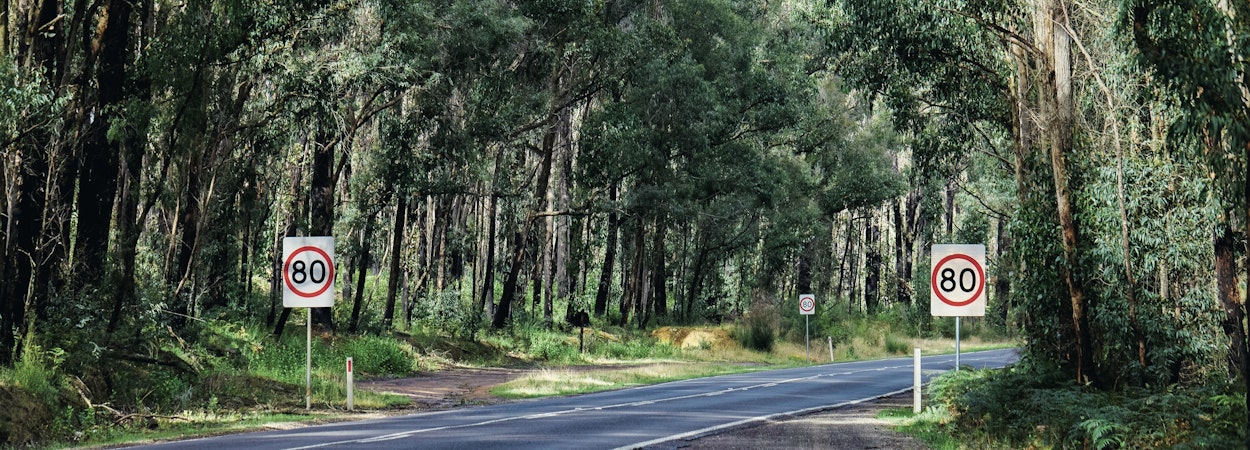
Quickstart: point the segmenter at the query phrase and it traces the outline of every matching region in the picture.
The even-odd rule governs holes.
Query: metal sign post
[[[282,270],[280,276],[283,282],[283,306],[287,308],[305,308],[307,312],[306,321],[306,409],[311,409],[311,349],[312,307],[332,307],[334,303],[334,286],[335,270],[333,237],[285,237],[283,241]]]
[[[805,319],[806,362],[811,364],[810,349],[810,315],[814,314],[815,306],[815,299],[814,294],[801,294],[799,297],[799,302],[800,314],[804,315]]]
[[[955,317],[956,332],[955,349],[955,370],[958,371],[960,363],[961,317],[965,316],[976,317],[984,316],[986,305],[985,245],[978,245],[955,244],[953,245],[933,245],[931,249],[932,268],[931,273],[931,312],[933,316]]]
[[[305,308],[307,313],[306,318],[306,325],[307,335],[306,344],[306,409],[311,410],[311,325],[312,319],[311,308]]]

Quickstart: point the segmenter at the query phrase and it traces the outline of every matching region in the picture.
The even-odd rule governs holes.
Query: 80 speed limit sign
[[[335,270],[333,237],[285,237],[283,241],[283,255],[282,262],[283,306],[291,308],[332,307],[334,302],[334,286]]]
[[[984,245],[932,245],[931,295],[931,315],[936,316],[984,316],[986,300],[985,249]]]

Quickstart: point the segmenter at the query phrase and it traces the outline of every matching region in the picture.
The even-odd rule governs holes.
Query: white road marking
[[[365,438],[359,438],[290,448],[287,450],[307,450],[341,445],[373,443],[405,438],[424,433],[455,429],[483,426],[512,421],[553,417],[588,410],[579,407],[545,413],[507,417],[471,423],[428,428],[422,428]],[[910,359],[902,359],[906,364],[833,373],[827,373],[789,379],[736,388],[731,388],[639,402],[626,402],[592,408],[597,411],[637,406],[702,397],[714,396],[737,391],[744,391],[756,388],[771,387],[787,383],[863,373],[911,367]],[[617,449],[629,449],[653,445],[669,441],[699,436],[753,422],[794,415],[799,415],[856,404],[875,399],[910,391],[908,388],[881,395],[829,405],[744,419],[739,421],[625,446]],[[930,364],[944,362],[940,359],[936,361],[930,360]],[[964,360],[981,360],[965,357]]]

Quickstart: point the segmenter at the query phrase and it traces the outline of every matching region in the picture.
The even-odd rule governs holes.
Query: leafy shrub
[[[545,332],[534,332],[531,336],[528,352],[535,358],[547,361],[554,361],[567,362],[581,359],[576,345],[571,345],[566,341],[564,336],[556,333],[543,331]]]
[[[1246,413],[1244,392],[1228,383],[1210,382],[1197,386],[1174,385],[1165,389],[1129,389],[1113,391],[1101,391],[1077,384],[1056,367],[1039,367],[1030,364],[1026,362],[1001,370],[965,370],[949,373],[934,380],[929,391],[934,400],[955,413],[951,429],[957,435],[970,440],[994,440],[986,446],[1086,448],[1158,448],[1165,447],[1232,448],[1244,445]]]
[[[364,375],[385,375],[392,376],[409,374],[413,372],[415,363],[419,357],[411,347],[406,344],[389,337],[367,336],[361,336],[346,341],[341,351],[342,358],[353,357],[354,371]]]
[[[886,351],[891,354],[905,354],[911,349],[911,343],[908,339],[899,337],[893,334],[887,334],[884,339]]]
[[[649,338],[635,338],[620,342],[607,342],[594,348],[596,354],[604,355],[611,358],[626,359],[666,358],[674,356],[677,352],[676,347],[666,343],[656,341]]]
[[[775,335],[773,329],[765,320],[752,316],[745,326],[739,325],[734,328],[731,334],[743,347],[762,352],[771,352],[775,342]]]

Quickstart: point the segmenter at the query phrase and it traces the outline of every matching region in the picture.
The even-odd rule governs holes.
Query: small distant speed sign
[[[815,298],[814,294],[801,294],[799,298],[799,303],[800,311],[801,315],[810,315],[814,314],[815,308]]]
[[[931,315],[936,316],[984,316],[986,301],[985,245],[932,245],[931,296]]]
[[[283,256],[282,261],[283,307],[294,308],[332,307],[334,302],[334,286],[335,270],[333,237],[285,237],[283,241]]]

